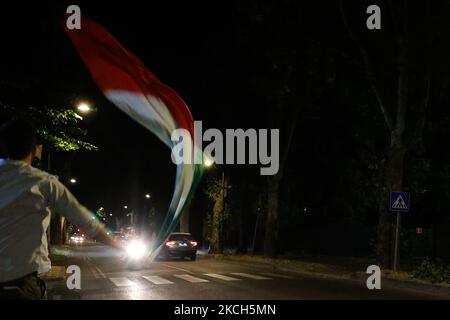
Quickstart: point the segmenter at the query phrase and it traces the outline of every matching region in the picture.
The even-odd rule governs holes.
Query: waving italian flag
[[[134,54],[126,49],[104,28],[93,20],[83,17],[80,29],[68,30],[64,22],[63,27],[91,74],[93,79],[106,97],[110,101],[130,117],[153,133],[171,149],[174,144],[170,137],[174,130],[182,128],[190,132],[192,138],[194,135],[194,128],[192,115],[188,107],[181,97],[171,88],[158,80]],[[201,177],[201,166],[185,163],[177,165],[174,193],[163,225],[157,237],[157,249],[175,227],[184,208],[191,197]],[[194,141],[190,142],[192,154],[200,151],[196,149]],[[158,250],[154,250],[152,257],[154,257]]]

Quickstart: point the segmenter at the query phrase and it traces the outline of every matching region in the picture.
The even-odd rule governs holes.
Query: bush
[[[419,267],[414,270],[413,275],[416,278],[425,280],[429,281],[433,283],[450,283],[450,267],[444,264],[440,260],[433,261],[427,257],[422,262]]]

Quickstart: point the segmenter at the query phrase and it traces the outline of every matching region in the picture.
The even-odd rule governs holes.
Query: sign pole
[[[393,271],[396,272],[399,266],[399,252],[400,250],[399,245],[400,239],[401,217],[401,212],[408,212],[410,209],[410,196],[409,192],[396,191],[392,191],[390,199],[390,211],[396,212],[397,216],[395,235],[394,257],[393,266]]]
[[[400,223],[401,215],[400,211],[397,211],[397,217],[396,228],[395,239],[394,258],[394,264],[393,268],[394,272],[398,272],[397,271],[399,260],[399,241]]]

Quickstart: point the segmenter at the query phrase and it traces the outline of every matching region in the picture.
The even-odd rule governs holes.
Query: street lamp
[[[128,209],[128,206],[126,205],[125,204],[124,209]]]
[[[212,166],[214,163],[211,159],[207,158],[204,160],[204,166],[208,168]]]
[[[77,183],[77,180],[75,178],[71,178],[70,181],[71,184],[73,184]]]
[[[203,155],[203,165],[208,168],[214,165],[214,160],[209,157],[208,155],[204,154]]]
[[[88,113],[88,112],[92,111],[92,109],[90,105],[86,103],[81,103],[79,104],[78,104],[77,108],[80,112],[84,113]]]
[[[146,194],[145,197],[145,198],[149,199],[151,197],[150,194]]]

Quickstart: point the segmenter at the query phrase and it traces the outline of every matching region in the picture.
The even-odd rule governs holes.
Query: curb
[[[450,300],[450,286],[446,285],[442,285],[429,283],[418,280],[410,280],[408,279],[402,280],[390,277],[391,276],[382,275],[381,280],[381,285],[389,288],[404,289],[423,292],[433,294],[437,294],[445,296]],[[361,279],[366,279],[367,275],[362,272],[357,273],[357,277]]]
[[[324,279],[341,280],[361,281],[365,283],[368,276],[365,272],[357,272],[338,275],[326,273],[305,271],[294,268],[282,267],[265,263],[241,261],[230,256],[222,256],[221,259],[248,265],[260,267],[307,276]],[[414,291],[418,291],[422,293],[436,294],[444,296],[448,299],[450,299],[450,286],[445,285],[441,285],[423,282],[419,280],[400,280],[382,274],[381,282],[382,286],[393,289],[405,289]],[[210,257],[216,259],[218,257]]]
[[[49,281],[55,281],[64,280],[66,276],[66,268],[63,266],[52,266],[51,270],[46,274],[43,277],[44,280]]]
[[[319,278],[325,279],[340,280],[359,280],[357,276],[355,274],[351,273],[344,274],[340,275],[325,273],[316,272],[304,271],[293,268],[279,267],[275,266],[275,269],[281,271],[293,273],[301,275]]]
[[[294,268],[279,266],[265,263],[257,262],[251,262],[239,260],[229,256],[225,257],[218,257],[210,256],[210,258],[215,259],[221,259],[249,266],[261,268],[265,269],[276,270],[292,273],[300,275],[313,277],[325,279],[342,280],[360,280],[358,276],[354,273],[349,273],[341,275],[332,274],[326,273],[316,272],[301,270]]]

